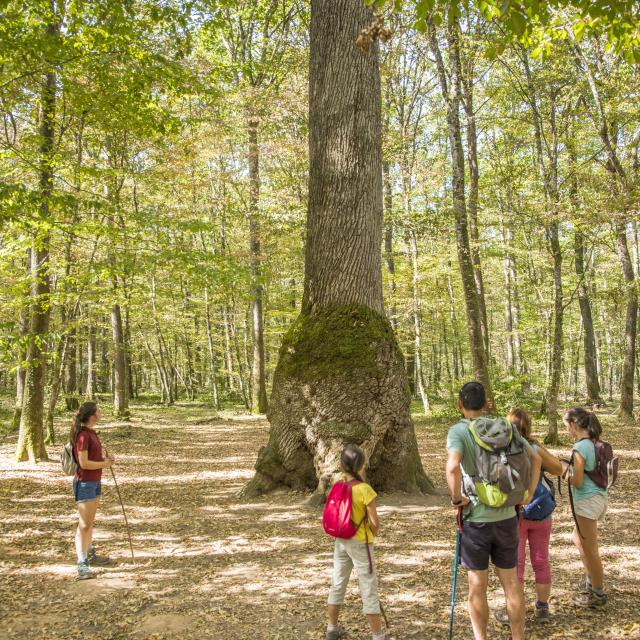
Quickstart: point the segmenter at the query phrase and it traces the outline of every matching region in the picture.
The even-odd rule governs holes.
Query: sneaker
[[[89,565],[96,566],[106,566],[112,563],[111,559],[107,556],[101,556],[95,553],[95,549],[90,549],[87,558]]]
[[[95,578],[95,574],[91,570],[89,565],[87,561],[82,561],[77,563],[77,576],[79,580],[83,580]]]
[[[579,594],[588,594],[591,589],[591,584],[586,577],[582,577],[578,583],[576,587],[576,592]]]
[[[536,622],[541,623],[550,623],[550,614],[548,605],[539,606],[536,602],[535,609],[535,616]]]
[[[609,598],[606,593],[598,594],[591,590],[586,593],[578,594],[573,598],[573,602],[576,606],[596,609],[605,607]]]
[[[510,626],[509,618],[507,612],[506,608],[502,608],[495,611],[494,614],[495,619],[501,624],[505,626]]]
[[[341,625],[338,625],[338,629],[334,630],[326,630],[325,640],[339,640],[345,636],[346,632],[345,628]]]

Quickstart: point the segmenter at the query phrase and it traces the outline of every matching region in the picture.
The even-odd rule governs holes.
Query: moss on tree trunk
[[[348,442],[358,444],[366,451],[369,464],[368,480],[379,491],[415,491],[430,492],[433,487],[422,469],[409,410],[410,400],[402,355],[388,319],[363,305],[346,305],[324,309],[313,314],[301,314],[286,335],[281,348],[268,417],[271,423],[270,441],[259,453],[255,477],[245,490],[246,496],[264,492],[281,485],[303,490],[313,490],[323,496],[339,470],[339,453]]]

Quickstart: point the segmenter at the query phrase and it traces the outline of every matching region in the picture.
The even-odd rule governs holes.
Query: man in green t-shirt
[[[469,429],[469,422],[486,415],[486,397],[483,385],[478,382],[468,382],[461,388],[457,405],[464,418],[449,429],[447,440],[447,480],[453,506],[464,509],[464,523],[462,531],[460,551],[461,561],[467,570],[469,589],[469,609],[475,640],[486,640],[489,611],[487,600],[487,592],[489,560],[494,564],[504,591],[513,640],[524,640],[525,611],[523,593],[517,579],[518,523],[514,507],[494,508],[481,503],[475,496],[471,499],[463,494],[462,469],[469,477],[476,474],[475,451],[476,444]],[[540,475],[541,457],[524,441],[531,458],[532,467],[527,499],[522,504],[526,504],[534,493]]]

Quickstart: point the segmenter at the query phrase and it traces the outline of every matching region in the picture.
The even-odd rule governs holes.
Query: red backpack
[[[360,482],[356,480],[347,482],[337,481],[332,487],[328,495],[324,508],[322,521],[325,532],[329,535],[337,538],[348,539],[353,538],[357,532],[363,521],[357,524],[352,521],[352,487]]]

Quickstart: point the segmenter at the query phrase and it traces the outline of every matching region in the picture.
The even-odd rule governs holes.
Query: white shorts
[[[574,502],[574,508],[576,515],[593,520],[602,520],[607,510],[608,502],[608,498],[606,494],[605,495],[598,493],[588,498],[576,500]]]
[[[363,601],[363,613],[368,614],[380,614],[377,578],[375,570],[375,561],[373,545],[369,545],[372,563],[372,573],[369,572],[369,560],[367,552],[367,546],[365,542],[354,538],[350,539],[335,539],[332,582],[327,604],[342,605],[352,569],[355,566],[359,583],[361,596]]]

